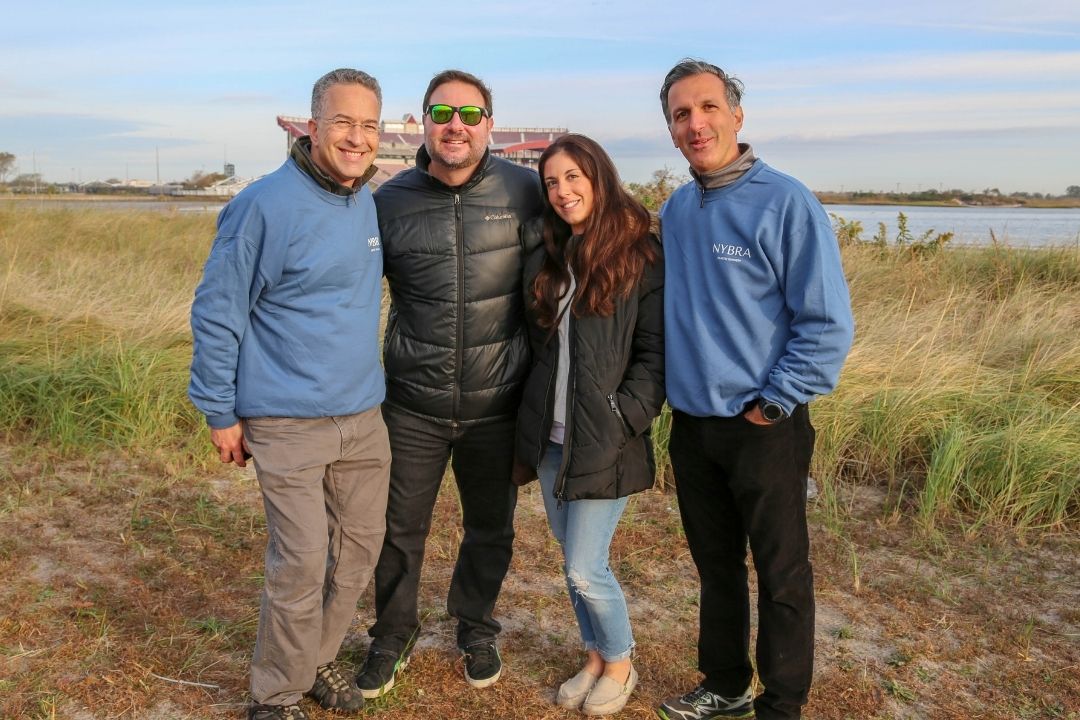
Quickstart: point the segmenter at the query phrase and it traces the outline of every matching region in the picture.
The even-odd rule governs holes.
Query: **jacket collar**
[[[303,136],[295,141],[290,152],[290,156],[303,171],[308,175],[323,189],[333,194],[348,197],[362,189],[378,170],[373,163],[359,180],[353,188],[341,184],[318,167],[311,155],[311,136]]]
[[[753,165],[756,159],[751,146],[747,143],[739,143],[738,148],[740,152],[739,156],[729,164],[715,171],[704,174],[699,174],[691,168],[690,172],[703,191],[720,188],[734,183],[746,173]]]
[[[486,149],[479,163],[470,178],[463,185],[453,186],[448,186],[430,173],[431,157],[427,150],[425,145],[421,145],[416,154],[416,167],[428,177],[430,181],[440,186],[458,191],[467,191],[480,182],[485,175],[491,162],[490,148]]]

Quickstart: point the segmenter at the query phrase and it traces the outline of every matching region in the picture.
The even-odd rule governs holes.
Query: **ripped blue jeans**
[[[553,497],[554,483],[562,457],[563,445],[550,442],[538,470],[548,522],[553,534],[563,550],[565,578],[582,639],[587,650],[596,650],[607,663],[630,657],[634,645],[626,603],[622,590],[608,564],[610,543],[619,520],[627,504],[627,498],[594,500],[578,500],[560,503]]]

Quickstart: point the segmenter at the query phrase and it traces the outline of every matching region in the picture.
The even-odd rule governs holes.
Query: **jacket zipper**
[[[534,467],[539,468],[548,442],[543,439],[543,428],[545,424],[542,419],[538,429],[537,439],[537,455]],[[555,384],[555,376],[557,370],[548,381],[545,393],[544,405],[546,417],[551,391]]]
[[[457,427],[457,419],[460,414],[460,388],[462,375],[464,318],[465,306],[464,296],[465,292],[464,281],[464,253],[463,222],[460,195],[455,192],[454,197],[455,210],[457,266],[458,284],[455,360],[455,373],[451,427]]]
[[[628,437],[630,433],[629,427],[619,407],[614,393],[607,395],[607,399],[612,412],[619,421],[623,430],[624,437]]]
[[[554,494],[557,500],[557,507],[561,508],[562,503],[566,498],[566,472],[570,460],[573,430],[573,417],[575,390],[575,366],[576,338],[574,317],[569,306],[567,312],[568,329],[567,334],[569,343],[566,397],[566,414],[564,428],[564,437],[562,458],[558,472]]]

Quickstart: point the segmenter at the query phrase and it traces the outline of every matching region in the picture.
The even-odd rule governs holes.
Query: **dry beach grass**
[[[858,322],[858,339],[838,392],[814,405],[820,445],[813,470],[822,494],[810,507],[819,603],[816,680],[807,718],[1077,718],[1080,706],[1080,256],[1076,250],[1021,252],[1001,247],[922,254],[853,243],[843,249]],[[239,718],[246,699],[246,665],[253,640],[265,534],[258,491],[252,475],[212,463],[201,420],[183,399],[190,348],[186,310],[212,235],[212,217],[168,213],[48,210],[0,206],[0,572],[0,718]],[[451,482],[440,496],[421,592],[425,624],[413,662],[393,694],[370,705],[364,716],[403,718],[571,718],[551,703],[555,688],[579,662],[575,629],[535,483],[521,494],[514,561],[499,606],[507,675],[489,691],[473,691],[463,682],[443,599],[460,533]],[[612,562],[630,597],[642,683],[622,717],[649,718],[657,701],[693,685],[697,586],[672,494],[659,489],[633,498],[614,542]],[[344,649],[346,661],[362,662],[372,610],[369,590]]]

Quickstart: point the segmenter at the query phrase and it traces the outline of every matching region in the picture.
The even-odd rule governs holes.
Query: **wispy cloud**
[[[807,173],[850,172],[877,165],[885,176],[940,161],[943,147],[970,137],[969,153],[948,160],[986,172],[982,159],[1006,142],[1035,144],[1041,135],[1054,135],[1057,157],[1080,158],[1080,141],[1061,129],[1079,127],[1080,8],[1075,0],[984,0],[978,4],[920,0],[889,4],[844,0],[815,5],[799,0],[771,0],[739,6],[709,2],[676,12],[651,0],[475,0],[462,10],[438,2],[337,4],[310,12],[290,0],[190,0],[181,4],[57,1],[14,5],[5,17],[5,41],[0,50],[0,150],[51,158],[62,178],[78,166],[90,174],[143,173],[160,149],[162,176],[186,176],[201,166],[217,166],[225,148],[241,175],[261,174],[281,163],[283,143],[273,115],[306,113],[312,81],[331,67],[358,66],[375,74],[384,88],[384,112],[389,118],[416,111],[430,74],[446,67],[459,66],[483,76],[495,89],[495,121],[501,125],[567,127],[601,139],[633,180],[661,166],[686,167],[661,122],[657,92],[665,71],[683,55],[707,57],[747,80],[745,139],[794,158],[815,157]],[[1076,171],[1043,161],[1032,172],[1056,173],[1054,186]],[[831,157],[815,155],[815,147],[830,147]]]
[[[941,23],[910,21],[906,22],[898,22],[896,25],[922,29],[947,30],[994,34],[1072,38],[1080,37],[1080,30],[1068,28],[1056,28],[1052,25],[1040,26],[1033,26],[1029,24],[996,24],[974,23]]]
[[[207,102],[211,104],[240,105],[266,105],[277,101],[278,97],[265,93],[241,93],[235,93],[208,97]]]
[[[866,133],[812,137],[803,135],[782,135],[765,140],[771,148],[800,147],[807,146],[882,147],[899,145],[912,146],[936,144],[1001,147],[1006,144],[1015,143],[1016,138],[1032,131],[1027,126],[989,129],[937,130]],[[1038,129],[1044,134],[1058,136],[1080,133],[1080,122],[1076,125],[1046,125]]]
[[[913,51],[861,56],[856,64],[848,60],[810,60],[793,67],[787,65],[763,66],[754,73],[753,91],[777,92],[818,86],[841,87],[846,84],[876,83],[884,89],[897,82],[928,82],[936,86],[950,82],[979,83],[991,81],[996,84],[1015,82],[1027,85],[1042,85],[1053,82],[1075,83],[1080,74],[1080,51],[1022,51],[1001,50],[989,51],[929,53],[922,51]]]
[[[1080,125],[1080,97],[1047,91],[1022,93],[986,91],[955,96],[910,93],[864,98],[846,96],[823,102],[793,100],[776,102],[748,109],[744,132],[766,137],[797,135],[808,137],[847,136],[868,133],[918,131],[973,131],[1022,127],[1029,130],[1058,125]]]

